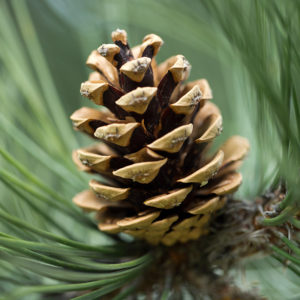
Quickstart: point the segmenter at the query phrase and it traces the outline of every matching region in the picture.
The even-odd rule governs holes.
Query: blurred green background
[[[212,88],[214,97],[212,101],[220,107],[223,117],[224,129],[222,134],[217,140],[217,145],[235,133],[250,139],[251,151],[242,169],[244,183],[236,196],[251,201],[264,192],[279,178],[284,177],[294,194],[293,202],[299,202],[299,120],[299,80],[300,60],[297,51],[300,45],[300,10],[299,1],[246,1],[154,0],[26,0],[0,0],[0,101],[1,147],[9,153],[14,161],[18,161],[43,183],[36,185],[44,191],[53,188],[55,192],[48,191],[50,195],[59,195],[68,201],[77,193],[88,186],[88,176],[78,173],[71,160],[71,151],[77,147],[88,145],[90,140],[73,131],[69,117],[78,107],[92,105],[79,94],[80,82],[85,81],[90,71],[84,64],[89,53],[103,43],[111,43],[110,33],[117,28],[126,29],[131,47],[140,43],[146,34],[155,33],[162,37],[164,43],[156,60],[160,62],[172,55],[183,54],[192,65],[190,80],[206,77]],[[246,274],[249,281],[260,287],[262,293],[272,299],[299,299],[299,278],[286,270],[274,260],[262,258],[248,264]],[[12,193],[6,186],[2,185],[0,207],[35,226],[56,231],[61,230],[46,223],[45,218],[29,205],[31,198],[27,201]],[[50,203],[41,202],[33,204],[48,212],[51,217],[87,243],[108,242],[101,234],[86,233],[79,220],[64,215]],[[7,160],[0,160],[3,181],[22,191],[34,180],[23,172],[17,183],[10,178],[20,173],[11,168],[12,163]],[[11,232],[10,225],[2,222],[0,231]],[[28,236],[20,230],[16,233],[26,240]],[[4,172],[11,169],[9,174]]]

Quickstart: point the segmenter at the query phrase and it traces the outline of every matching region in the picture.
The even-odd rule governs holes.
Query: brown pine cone
[[[212,99],[212,92],[206,79],[185,83],[191,67],[183,55],[174,56],[159,65],[156,64],[155,57],[163,42],[161,38],[154,34],[146,35],[142,44],[131,49],[128,44],[126,31],[117,30],[112,33],[113,44],[104,44],[90,54],[87,60],[87,65],[94,70],[87,81],[81,84],[81,94],[99,105],[99,109],[84,107],[74,112],[71,118],[76,128],[101,142],[92,146],[74,151],[73,156],[75,162],[81,170],[102,175],[96,180],[90,180],[90,189],[78,194],[73,200],[78,206],[87,211],[95,211],[100,230],[114,234],[122,232],[156,245],[160,243],[170,246],[178,242],[184,242],[197,239],[208,232],[208,224],[214,212],[222,208],[227,199],[226,195],[234,192],[242,182],[242,175],[236,172],[249,148],[248,140],[238,136],[231,137],[213,156],[208,155],[208,151],[215,137],[219,135],[222,129],[222,118],[218,108],[208,100]]]

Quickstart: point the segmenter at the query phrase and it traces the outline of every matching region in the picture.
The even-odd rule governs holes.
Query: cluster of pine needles
[[[86,188],[88,176],[80,173],[71,161],[71,151],[79,146],[79,138],[74,134],[63,103],[72,99],[61,99],[49,67],[32,14],[37,4],[33,1],[18,0],[2,1],[0,3],[0,81],[1,165],[0,170],[1,190],[0,213],[0,299],[94,299],[113,292],[107,299],[135,299],[135,295],[143,296],[143,291],[159,299],[175,299],[173,286],[177,286],[176,295],[181,295],[181,299],[199,299],[201,295],[215,297],[202,287],[210,280],[220,281],[221,290],[229,295],[232,272],[240,266],[240,259],[259,253],[267,256],[268,264],[250,262],[246,267],[260,278],[258,287],[266,291],[264,297],[272,299],[287,299],[292,296],[299,297],[300,255],[299,231],[300,183],[300,85],[300,1],[240,1],[236,0],[218,1],[191,0],[183,1],[136,1],[100,1],[98,10],[119,8],[120,12],[103,21],[110,29],[123,24],[133,31],[153,32],[154,17],[160,26],[158,34],[172,37],[177,42],[184,40],[186,48],[214,53],[231,74],[239,79],[233,88],[241,92],[242,99],[232,92],[226,103],[237,107],[235,113],[240,115],[238,100],[248,106],[247,119],[251,121],[252,150],[255,154],[251,181],[245,175],[244,186],[251,191],[249,201],[241,194],[221,211],[207,240],[192,244],[187,248],[195,261],[187,263],[180,260],[180,249],[173,256],[173,262],[181,262],[191,280],[182,281],[180,286],[171,282],[172,265],[164,266],[164,277],[160,276],[143,289],[143,278],[152,274],[151,267],[166,256],[165,248],[158,247],[150,248],[125,236],[113,237],[100,232],[93,220],[72,204],[71,199],[76,193]],[[194,276],[205,279],[198,290],[188,289]],[[86,15],[97,12],[95,1],[86,1]],[[283,280],[282,268],[288,275],[279,297],[276,282]],[[243,299],[260,299],[246,291]],[[78,13],[82,13],[79,2],[72,2]],[[267,280],[268,269],[272,271],[273,284]],[[238,289],[234,290],[231,297],[242,297]],[[242,223],[247,230],[241,233],[237,230]],[[180,30],[169,22],[180,21]],[[122,10],[125,2],[128,15]],[[201,274],[191,274],[200,268]],[[239,120],[243,122],[246,117],[242,115]]]

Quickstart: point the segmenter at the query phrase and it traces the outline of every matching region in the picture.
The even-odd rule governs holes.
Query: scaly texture
[[[113,234],[126,233],[155,245],[161,243],[167,246],[194,240],[207,233],[212,215],[226,204],[227,195],[236,191],[242,181],[241,175],[236,171],[249,149],[248,141],[241,137],[235,136],[226,141],[214,155],[208,155],[208,151],[213,141],[222,131],[222,119],[219,109],[208,100],[212,99],[212,93],[208,82],[204,79],[186,83],[191,66],[183,55],[174,56],[159,65],[156,64],[155,57],[163,42],[161,38],[154,34],[146,35],[142,44],[131,49],[128,44],[126,31],[118,29],[112,33],[113,44],[104,44],[90,54],[87,60],[87,65],[94,70],[87,81],[81,84],[81,94],[92,100],[100,109],[84,107],[74,112],[71,117],[75,128],[102,142],[73,152],[73,159],[82,171],[100,174],[105,182],[90,180],[90,189],[78,194],[73,201],[84,210],[96,212],[100,230]]]

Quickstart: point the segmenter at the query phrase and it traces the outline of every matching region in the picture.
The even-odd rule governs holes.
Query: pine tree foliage
[[[85,77],[84,60],[89,51],[108,38],[109,32],[118,27],[125,27],[134,41],[151,31],[163,36],[179,52],[185,53],[193,65],[192,76],[199,76],[197,69],[208,70],[208,78],[214,88],[214,97],[223,111],[225,137],[237,133],[249,137],[252,148],[248,163],[244,168],[244,189],[239,196],[253,198],[268,191],[268,198],[281,183],[287,190],[287,198],[271,206],[263,207],[262,224],[272,228],[281,242],[270,246],[274,253],[266,259],[249,262],[245,267],[249,278],[259,278],[259,285],[265,296],[271,299],[297,299],[300,293],[299,286],[300,265],[299,238],[292,227],[300,228],[299,221],[296,217],[299,212],[300,113],[299,106],[300,92],[298,83],[300,79],[299,36],[300,5],[298,1],[159,1],[84,1],[48,1],[42,4],[37,1],[0,0],[0,94],[1,104],[0,121],[1,125],[0,168],[1,190],[0,213],[0,299],[4,299],[40,299],[40,293],[47,299],[57,299],[63,295],[68,299],[96,299],[129,283],[114,299],[124,299],[135,292],[134,279],[142,275],[154,259],[153,254],[148,248],[125,237],[114,237],[99,232],[93,220],[73,205],[70,200],[74,195],[87,187],[88,177],[77,171],[71,160],[70,153],[82,143],[82,138],[74,134],[67,116],[84,101],[71,94]],[[64,66],[64,57],[52,57],[50,51],[58,51],[55,40],[50,40],[50,32],[59,35],[63,25],[77,49],[67,41],[64,45],[71,55],[66,60],[75,64]],[[41,9],[47,12],[44,19],[38,17]],[[65,70],[61,78],[54,66]],[[168,299],[168,286],[160,299]],[[175,53],[161,52],[166,57]],[[288,225],[290,237],[285,230]],[[282,278],[283,269],[287,276]]]

